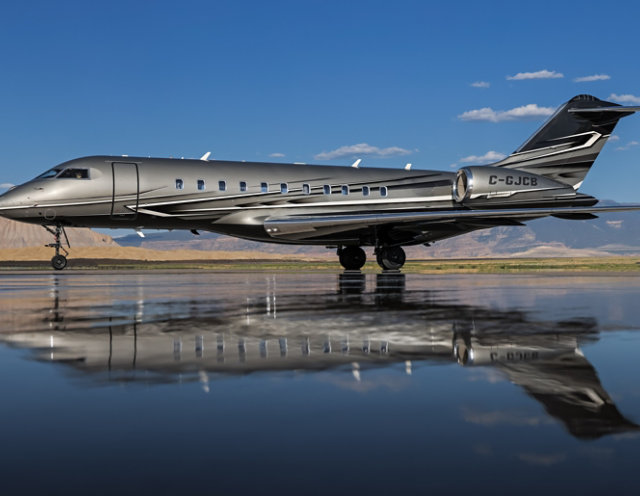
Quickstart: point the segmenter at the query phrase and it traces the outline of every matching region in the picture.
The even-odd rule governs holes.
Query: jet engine
[[[576,192],[570,185],[542,176],[514,169],[488,166],[473,166],[460,169],[453,184],[452,190],[455,201],[467,205],[475,203],[484,203],[488,200],[495,199],[511,199],[520,201],[559,200],[576,197]]]
[[[561,336],[555,334],[547,336],[543,335],[524,336],[520,337],[514,342],[502,342],[498,341],[482,343],[474,337],[466,338],[458,336],[454,338],[453,355],[459,364],[465,366],[472,366],[520,364],[546,360],[551,360],[561,356],[579,354],[578,342],[575,336]]]

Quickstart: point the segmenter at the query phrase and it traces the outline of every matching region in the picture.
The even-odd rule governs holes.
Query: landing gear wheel
[[[339,251],[339,256],[340,264],[347,270],[360,270],[364,265],[366,261],[366,255],[362,248],[355,246],[347,246]]]
[[[61,255],[56,255],[52,257],[51,261],[52,267],[56,270],[62,270],[66,267],[67,263],[67,259],[65,256]]]
[[[63,226],[61,224],[57,224],[54,230],[47,226],[43,226],[47,231],[54,235],[54,242],[44,245],[55,249],[55,254],[51,260],[52,267],[56,270],[63,270],[67,265],[67,258],[63,255],[59,254],[61,250],[66,256],[70,253],[62,246],[61,237],[63,234],[67,245],[71,247],[66,233]]]
[[[376,255],[376,260],[380,267],[386,270],[399,270],[404,264],[406,260],[406,255],[404,251],[401,247],[397,246],[395,247],[383,247],[379,249]]]

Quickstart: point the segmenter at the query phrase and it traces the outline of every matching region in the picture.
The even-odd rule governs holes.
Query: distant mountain
[[[13,221],[0,216],[0,249],[40,246],[53,242],[53,235],[46,231],[42,226]],[[110,236],[85,228],[68,228],[66,230],[71,247],[118,246]]]

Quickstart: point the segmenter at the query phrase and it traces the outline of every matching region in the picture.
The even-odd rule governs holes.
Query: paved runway
[[[340,273],[154,272],[8,273],[0,275],[0,339],[2,472],[5,487],[46,491],[50,487],[108,492],[137,489],[162,493],[185,489],[248,493],[276,486],[281,493],[376,492],[456,489],[456,493],[516,486],[519,493],[593,491],[602,486],[623,493],[638,484],[634,461],[640,445],[640,362],[640,278],[636,276],[456,275],[446,276]]]

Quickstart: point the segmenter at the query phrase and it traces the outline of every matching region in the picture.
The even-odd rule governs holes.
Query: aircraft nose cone
[[[18,210],[21,205],[19,199],[19,195],[17,195],[13,189],[6,192],[0,196],[0,216],[6,217],[12,219],[16,218],[18,214]]]

